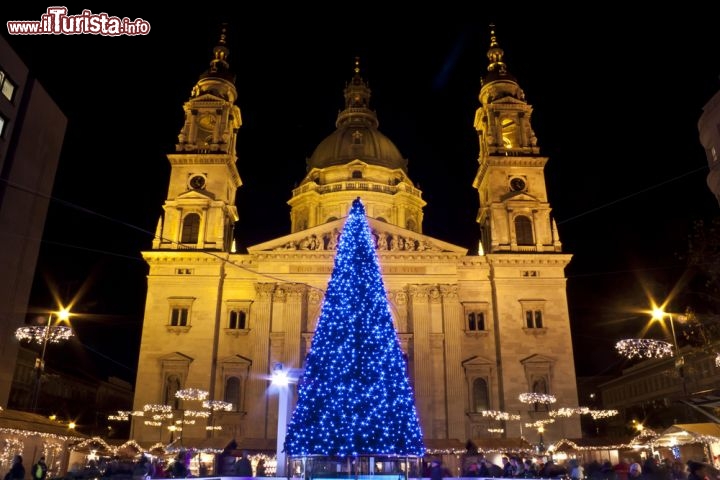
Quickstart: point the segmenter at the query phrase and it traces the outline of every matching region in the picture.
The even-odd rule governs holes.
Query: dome
[[[341,165],[357,159],[368,164],[407,171],[407,162],[393,142],[376,128],[372,126],[359,124],[347,124],[341,126],[321,142],[307,161],[308,169]]]

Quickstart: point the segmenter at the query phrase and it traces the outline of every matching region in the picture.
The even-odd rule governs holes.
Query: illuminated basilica
[[[167,442],[182,435],[182,445],[221,447],[234,439],[240,447],[274,448],[278,433],[279,397],[271,393],[270,378],[275,367],[299,377],[312,340],[345,217],[354,199],[362,199],[375,240],[393,320],[407,362],[426,446],[441,452],[464,447],[469,440],[480,446],[490,438],[538,440],[537,426],[543,425],[545,443],[581,436],[578,416],[550,421],[550,410],[579,405],[567,301],[565,269],[573,256],[563,252],[546,191],[544,168],[549,158],[542,156],[531,124],[533,109],[504,61],[504,54],[493,32],[487,54],[488,69],[481,84],[474,122],[479,144],[477,174],[466,181],[478,191],[480,246],[472,250],[423,234],[423,194],[409,176],[406,159],[391,140],[378,130],[378,117],[371,105],[371,92],[357,67],[343,89],[344,107],[337,116],[336,126],[307,159],[306,175],[289,194],[290,233],[235,252],[236,192],[243,184],[236,162],[236,140],[243,121],[224,36],[215,48],[208,70],[201,74],[183,108],[185,115],[174,152],[167,155],[171,168],[166,200],[151,250],[141,252],[149,267],[146,302],[133,410],[147,412],[132,418],[132,438],[143,443]],[[208,392],[212,416],[202,416],[202,398],[191,392]],[[290,386],[290,409],[295,401],[294,385]],[[191,393],[178,399],[177,391]]]

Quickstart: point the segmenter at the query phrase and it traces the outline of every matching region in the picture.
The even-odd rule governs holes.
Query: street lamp
[[[683,394],[687,393],[687,388],[684,376],[684,359],[679,350],[674,324],[673,314],[665,312],[661,307],[654,307],[652,311],[652,319],[658,320],[662,321],[665,317],[669,318],[674,349],[675,361],[675,366],[681,381]],[[682,322],[686,321],[688,317],[685,315],[677,315],[677,319]]]
[[[665,312],[661,307],[655,307],[652,311],[652,319],[662,321],[665,317],[669,317],[674,350],[674,354],[676,358],[675,363],[675,367],[680,370],[684,365],[684,359],[680,352],[678,345],[674,323],[674,318],[672,313]],[[677,319],[682,322],[687,321],[687,316],[678,314]]]
[[[36,342],[42,345],[41,352],[41,356],[35,360],[36,379],[36,383],[31,406],[32,413],[36,411],[40,392],[41,380],[45,365],[45,356],[48,343],[59,343],[60,341],[69,339],[73,334],[72,330],[69,326],[63,325],[52,325],[53,314],[56,314],[58,318],[61,322],[67,322],[70,316],[69,310],[65,308],[57,312],[49,312],[46,326],[24,326],[17,329],[15,335],[18,340],[27,340]]]
[[[288,399],[290,379],[287,369],[285,370],[283,364],[278,362],[274,365],[271,380],[271,384],[277,388],[279,394],[278,407],[278,416],[276,454],[276,477],[286,477],[286,456],[284,448],[289,410],[289,403]]]

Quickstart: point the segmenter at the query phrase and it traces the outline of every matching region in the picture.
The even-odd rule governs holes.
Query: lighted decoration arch
[[[203,401],[207,399],[209,395],[209,391],[195,388],[185,388],[187,389],[182,389],[175,392],[175,397],[185,401],[191,401],[189,400],[199,401]]]
[[[485,410],[480,412],[483,417],[489,417],[499,421],[520,420],[520,415],[516,414],[511,414],[507,412],[492,410]]]
[[[15,333],[16,338],[20,341],[25,340],[42,345],[46,341],[50,343],[58,343],[61,341],[67,340],[74,335],[70,327],[63,325],[52,325],[50,326],[24,326],[17,329]]]
[[[526,393],[521,393],[518,398],[522,403],[531,404],[537,403],[542,404],[548,404],[555,403],[557,400],[555,396],[550,394],[533,392],[528,392]]]
[[[563,407],[555,410],[548,411],[548,415],[551,417],[555,417],[568,418],[574,415],[589,414],[591,410],[587,407]]]
[[[664,341],[652,339],[624,339],[617,342],[615,347],[619,354],[629,359],[638,358],[644,359],[657,358],[665,358],[674,356],[673,345]]]
[[[611,409],[609,410],[590,410],[588,413],[592,416],[593,420],[604,419],[602,418],[607,418],[618,415],[620,411],[612,409]]]

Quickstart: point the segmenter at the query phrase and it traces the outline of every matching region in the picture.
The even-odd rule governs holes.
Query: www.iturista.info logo
[[[94,14],[88,9],[83,10],[81,14],[75,15],[68,15],[68,8],[60,6],[47,7],[46,13],[42,14],[39,21],[7,21],[8,33],[12,35],[66,35],[89,34],[109,36],[133,35],[147,35],[150,31],[150,23],[140,18],[133,20],[126,17],[121,18],[103,13]]]

